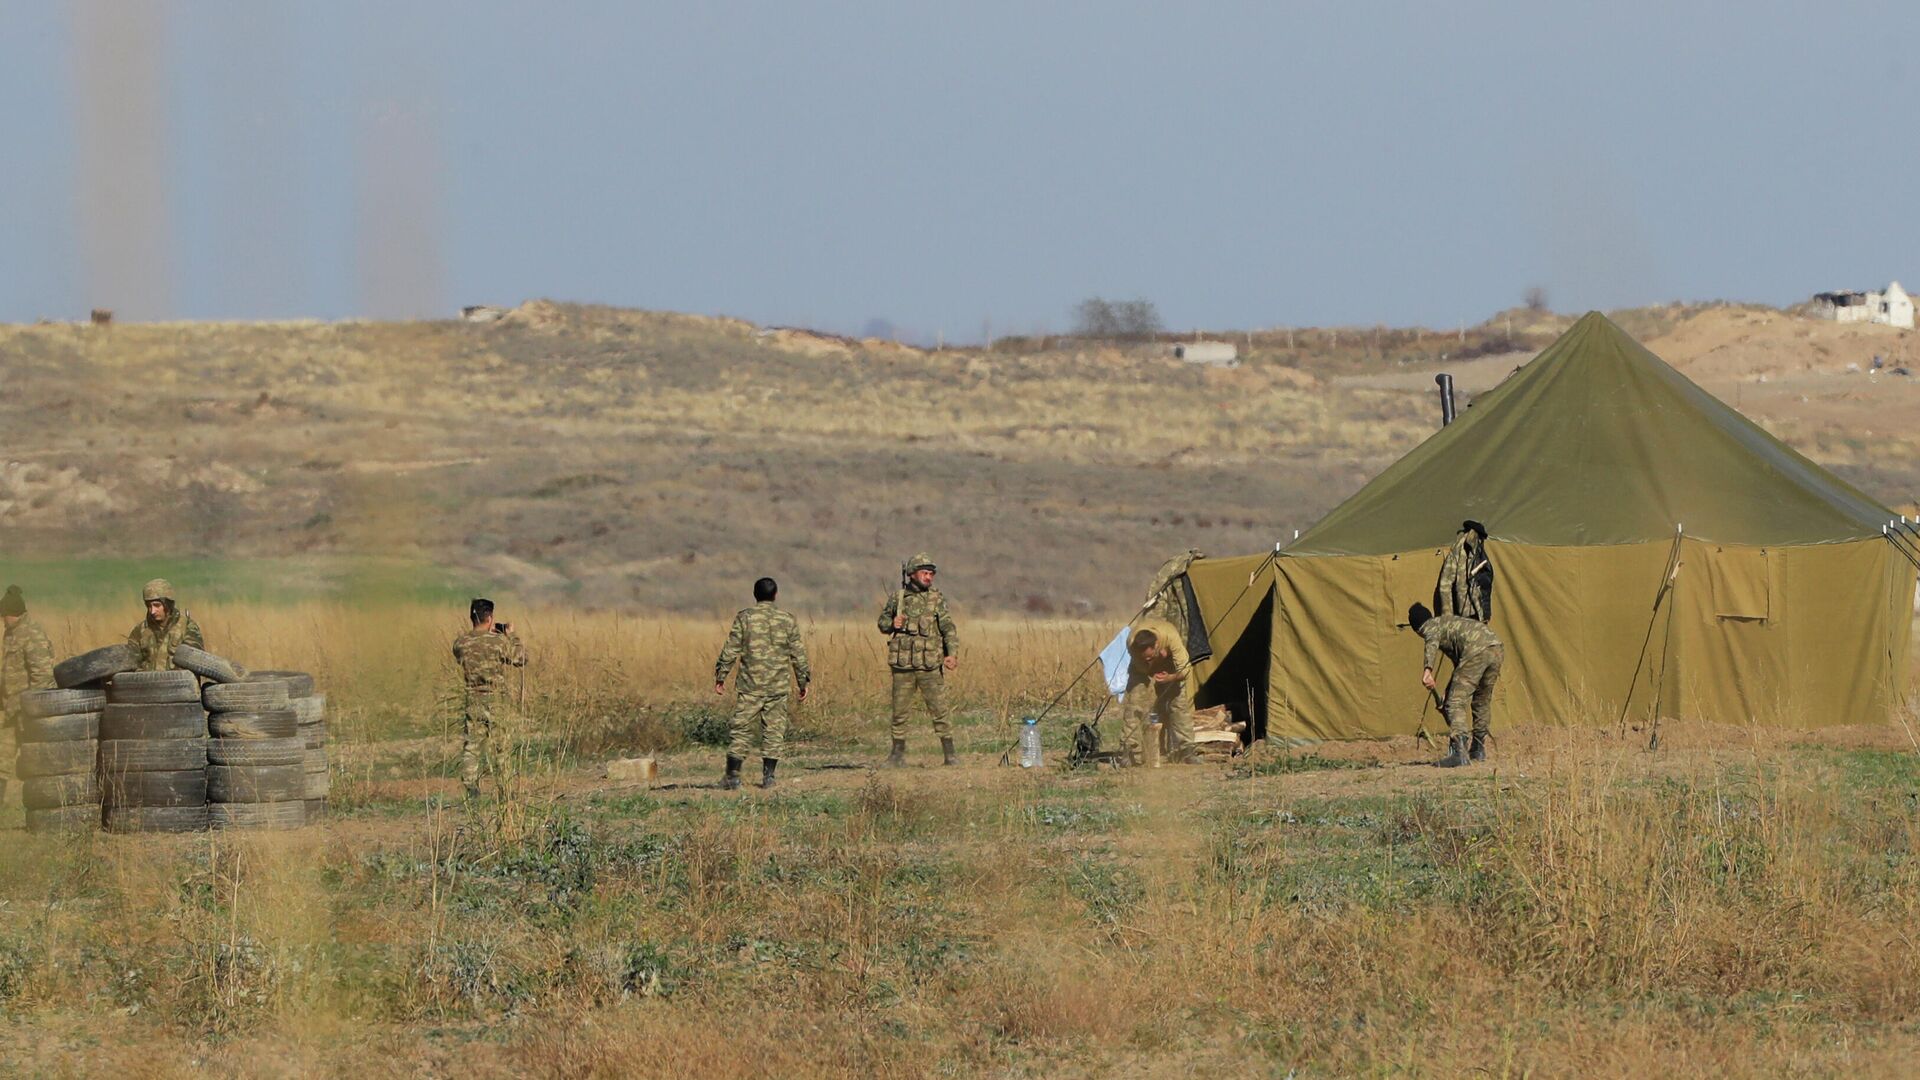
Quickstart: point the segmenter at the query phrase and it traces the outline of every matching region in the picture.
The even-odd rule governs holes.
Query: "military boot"
[[[759,786],[763,789],[771,789],[776,785],[775,774],[778,759],[763,758],[763,775]]]
[[[1468,736],[1456,736],[1449,739],[1450,751],[1448,755],[1434,763],[1436,767],[1447,768],[1461,767],[1469,763]]]
[[[944,766],[956,766],[958,762],[952,737],[942,737],[940,741],[942,749]]]
[[[1488,737],[1485,733],[1474,733],[1471,737],[1469,757],[1472,762],[1483,762],[1486,758],[1486,741]]]
[[[726,790],[734,790],[740,788],[740,771],[742,764],[742,759],[728,754],[726,761],[726,770],[720,787]]]
[[[884,764],[888,768],[898,768],[903,766],[906,746],[906,741],[902,738],[896,738],[892,740],[891,751]]]

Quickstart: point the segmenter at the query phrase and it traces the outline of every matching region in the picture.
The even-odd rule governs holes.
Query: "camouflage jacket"
[[[944,657],[957,654],[958,642],[956,628],[943,595],[937,588],[923,590],[910,586],[891,595],[876,620],[880,632],[889,636],[888,659],[891,668],[898,671],[933,670],[939,668]],[[896,630],[893,624],[896,614],[904,615],[903,626]]]
[[[453,640],[452,654],[461,667],[465,688],[468,694],[498,694],[507,692],[507,668],[527,665],[528,657],[525,647],[516,634],[474,629],[470,629]]]
[[[1500,647],[1502,643],[1486,624],[1457,615],[1441,615],[1430,618],[1422,627],[1421,634],[1425,641],[1424,668],[1434,669],[1439,654],[1444,653],[1457,667],[1468,657],[1490,648]]]
[[[3,645],[0,649],[0,714],[15,714],[19,695],[26,690],[54,688],[53,670],[54,662],[52,646],[44,630],[31,616],[21,616],[12,628],[6,631]]]
[[[1491,575],[1483,544],[1470,534],[1463,534],[1449,550],[1442,567],[1436,589],[1436,613],[1442,615],[1459,615],[1485,622],[1491,619]]]
[[[797,619],[767,601],[739,611],[734,618],[728,638],[716,661],[714,682],[719,684],[724,682],[736,663],[741,667],[735,690],[741,694],[783,694],[787,692],[789,670],[798,686],[804,691],[810,681],[810,668]]]
[[[179,609],[164,624],[157,627],[148,620],[143,620],[128,634],[127,645],[135,651],[138,671],[160,671],[173,669],[172,654],[175,648],[183,644],[196,648],[206,648],[201,630],[188,612]]]

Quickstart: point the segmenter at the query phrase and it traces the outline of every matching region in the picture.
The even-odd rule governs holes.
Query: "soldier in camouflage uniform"
[[[138,671],[163,671],[173,669],[172,652],[181,644],[197,648],[206,648],[200,628],[187,611],[178,607],[173,586],[165,579],[153,579],[144,585],[142,593],[148,616],[130,632],[126,643],[134,652]]]
[[[54,657],[49,639],[37,622],[27,614],[23,595],[18,586],[9,586],[0,600],[0,621],[5,622],[4,644],[0,646],[0,735],[16,732],[20,722],[19,697],[25,691],[51,688],[55,685],[53,675]],[[11,771],[15,760],[12,746],[0,747],[0,770]],[[0,777],[0,795],[4,794],[7,784],[5,777]]]
[[[479,797],[482,768],[493,775],[497,786],[504,792],[504,767],[492,754],[491,736],[496,722],[503,721],[509,709],[507,668],[525,666],[529,659],[524,645],[508,623],[494,621],[495,606],[490,599],[476,598],[470,604],[470,629],[455,638],[451,650],[462,671],[465,693],[461,777],[468,798]]]
[[[1130,664],[1120,716],[1122,745],[1133,764],[1140,764],[1143,740],[1151,734],[1147,724],[1149,711],[1156,712],[1169,733],[1168,762],[1183,763],[1192,760],[1194,741],[1192,702],[1187,683],[1190,668],[1189,651],[1172,623],[1150,618],[1137,625],[1129,642]]]
[[[788,724],[789,677],[797,687],[797,700],[805,701],[810,680],[810,667],[795,617],[774,605],[778,583],[764,576],[753,584],[755,605],[737,612],[727,640],[715,664],[714,693],[724,695],[726,678],[738,662],[740,671],[736,683],[736,704],[731,723],[731,741],[723,783],[725,789],[738,789],[740,768],[759,735],[763,772],[761,788],[774,787],[776,766],[783,753]]]
[[[1478,521],[1466,520],[1443,563],[1435,591],[1436,610],[1441,616],[1458,615],[1485,623],[1491,621],[1492,565],[1485,552],[1486,528]]]
[[[1421,683],[1430,691],[1436,688],[1435,669],[1439,655],[1444,654],[1452,661],[1453,670],[1444,699],[1450,735],[1449,754],[1435,765],[1450,768],[1485,759],[1490,726],[1492,697],[1504,659],[1504,645],[1485,623],[1457,615],[1432,616],[1423,606],[1415,603],[1409,613],[1409,626],[1425,640],[1424,667]]]
[[[944,765],[957,765],[944,688],[944,673],[957,669],[957,632],[944,596],[932,586],[937,567],[928,554],[917,553],[903,565],[903,586],[887,600],[877,620],[878,630],[888,637],[888,659],[891,672],[891,751],[885,765],[899,768],[904,762],[908,712],[916,693],[924,700],[942,746]]]

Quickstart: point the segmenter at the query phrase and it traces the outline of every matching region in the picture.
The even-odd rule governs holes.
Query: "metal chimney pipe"
[[[1442,427],[1446,426],[1453,422],[1456,417],[1456,409],[1452,375],[1445,373],[1437,374],[1434,380],[1439,389],[1442,418]]]

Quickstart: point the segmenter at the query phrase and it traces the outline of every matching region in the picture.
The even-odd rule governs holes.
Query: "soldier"
[[[1431,615],[1423,605],[1414,604],[1409,612],[1409,627],[1425,639],[1424,667],[1421,682],[1430,692],[1436,688],[1435,667],[1439,655],[1443,653],[1452,661],[1453,670],[1444,699],[1450,734],[1449,754],[1434,764],[1446,769],[1484,760],[1490,728],[1492,697],[1504,658],[1504,645],[1485,623],[1457,615]],[[1471,718],[1471,734],[1469,739],[1469,713]]]
[[[902,587],[887,600],[876,622],[881,633],[889,636],[888,660],[891,671],[891,752],[885,763],[889,768],[904,765],[908,710],[916,693],[923,698],[942,746],[944,765],[957,765],[943,682],[945,673],[957,669],[957,632],[943,594],[932,586],[937,568],[929,554],[917,553],[903,565]]]
[[[715,666],[714,693],[724,695],[726,678],[738,661],[740,670],[736,683],[736,704],[731,723],[731,740],[722,787],[731,790],[740,787],[739,771],[759,735],[763,772],[761,788],[773,788],[777,764],[783,753],[788,723],[789,671],[797,689],[797,700],[805,702],[811,672],[796,619],[776,606],[777,582],[765,576],[753,584],[754,606],[738,611]]]
[[[1190,670],[1189,653],[1177,630],[1167,621],[1147,620],[1138,625],[1129,642],[1130,664],[1120,719],[1122,744],[1134,764],[1140,763],[1142,746],[1149,734],[1147,722],[1149,711],[1157,712],[1168,731],[1170,744],[1167,756],[1169,762],[1183,763],[1192,759],[1194,741],[1191,699],[1187,691],[1187,677]]]
[[[1455,542],[1447,554],[1436,587],[1435,599],[1439,615],[1459,615],[1485,623],[1491,620],[1491,599],[1494,575],[1492,565],[1485,552],[1486,528],[1476,520],[1463,521]]]
[[[470,629],[456,638],[451,649],[462,670],[465,692],[461,777],[468,799],[480,797],[479,782],[483,764],[494,777],[496,785],[504,793],[503,767],[492,755],[490,738],[497,717],[503,716],[507,709],[507,667],[524,667],[528,661],[527,651],[509,623],[495,621],[495,604],[489,599],[477,598],[470,602]]]
[[[129,633],[127,643],[134,652],[138,671],[165,671],[173,668],[172,654],[175,648],[182,644],[197,648],[205,648],[200,628],[189,613],[177,606],[174,587],[165,579],[156,578],[146,583],[142,590],[148,616]]]
[[[16,728],[19,722],[19,697],[24,691],[53,688],[53,651],[47,635],[35,619],[28,615],[22,591],[17,585],[10,585],[0,599],[0,620],[5,621],[4,645],[0,647],[0,718]]]

